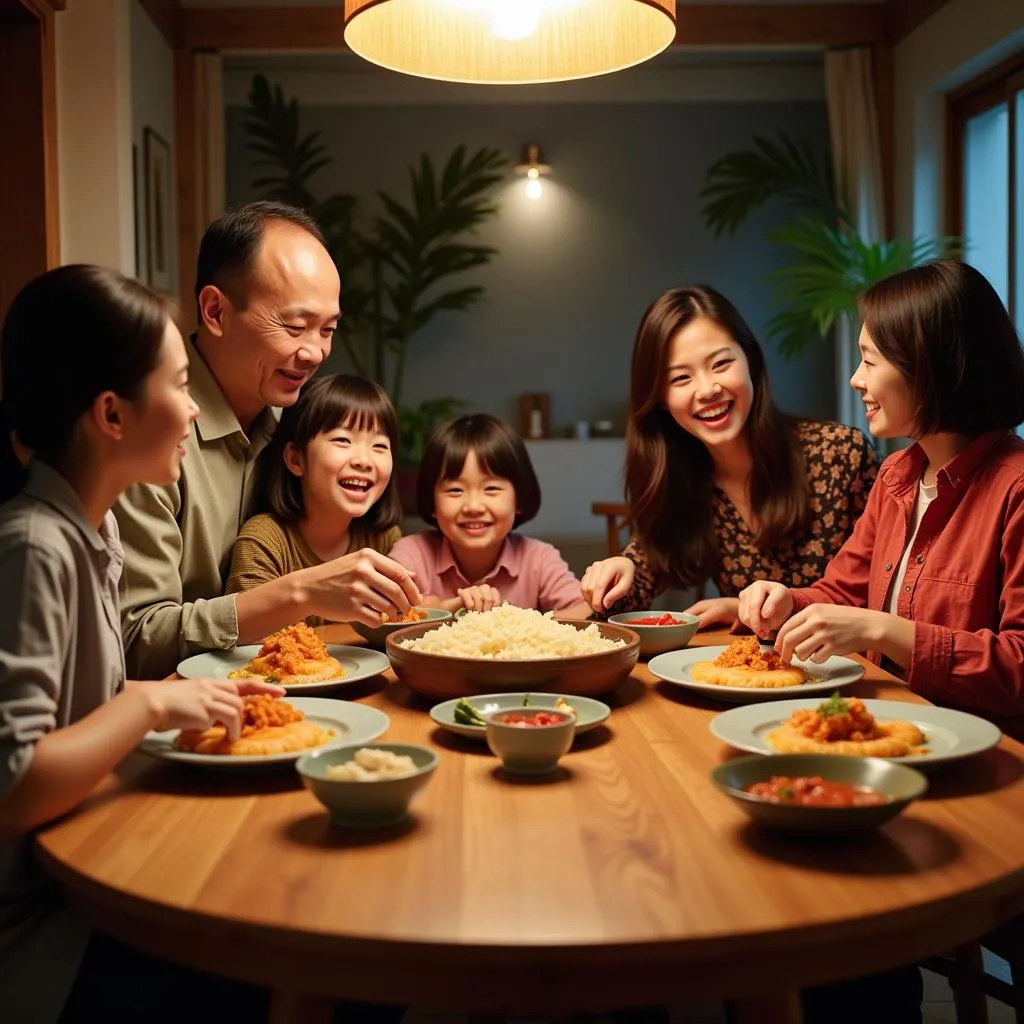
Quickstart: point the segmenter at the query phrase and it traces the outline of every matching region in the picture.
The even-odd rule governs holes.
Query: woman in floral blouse
[[[736,621],[739,591],[757,579],[775,579],[797,588],[818,581],[831,557],[842,547],[863,510],[879,465],[874,449],[861,431],[837,424],[795,419],[781,412],[772,401],[763,353],[748,325],[725,297],[705,285],[671,289],[652,302],[640,323],[632,355],[630,410],[627,434],[626,489],[634,538],[622,555],[591,564],[583,579],[584,596],[599,614],[645,607],[665,588],[695,586],[711,578],[722,597],[698,602],[688,611],[700,617],[702,626]]]

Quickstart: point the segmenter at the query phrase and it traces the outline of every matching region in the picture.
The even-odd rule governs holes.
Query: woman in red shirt
[[[820,582],[794,590],[776,582],[757,581],[740,593],[740,619],[762,637],[778,629],[775,648],[784,656],[820,662],[830,656],[868,649],[870,659],[902,673],[911,689],[933,701],[981,712],[1016,736],[1024,736],[1024,441],[1012,431],[1024,421],[1024,352],[1010,317],[990,283],[976,270],[961,262],[942,260],[900,273],[868,289],[861,298],[861,361],[850,383],[862,396],[874,437],[912,437],[915,443],[885,461],[852,536],[830,562]]]

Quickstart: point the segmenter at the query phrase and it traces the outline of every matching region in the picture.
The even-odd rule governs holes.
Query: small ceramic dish
[[[556,771],[559,759],[571,748],[576,728],[575,715],[551,708],[531,707],[501,709],[485,715],[486,740],[491,751],[502,760],[504,768],[508,773],[523,775],[545,775]]]
[[[639,653],[641,657],[649,657],[685,647],[696,632],[699,621],[698,617],[680,612],[669,612],[658,610],[642,610],[617,614],[609,617],[608,621],[634,631],[639,637]],[[671,622],[664,624],[640,624],[637,620],[653,619],[670,617]]]
[[[878,758],[813,754],[781,754],[768,757],[757,755],[735,759],[718,766],[711,773],[712,782],[756,822],[773,830],[811,837],[847,835],[866,832],[879,826],[902,812],[909,804],[927,791],[928,782],[922,773],[906,765]],[[817,806],[791,802],[776,802],[745,792],[750,785],[778,777],[797,778],[811,776],[828,781],[870,788],[885,798],[885,803],[863,806]]]
[[[369,646],[384,649],[388,636],[399,630],[422,623],[438,623],[452,619],[452,612],[442,609],[417,607],[416,612],[422,616],[414,620],[389,620],[375,627],[371,627],[359,622],[351,622],[352,627],[367,641]]]
[[[374,743],[329,747],[300,757],[295,766],[305,786],[329,811],[332,821],[346,827],[364,829],[393,825],[405,819],[411,802],[428,783],[438,763],[438,756],[432,749],[419,745],[396,743]],[[329,777],[328,769],[353,761],[357,752],[365,748],[411,757],[416,769],[410,774],[369,780],[349,780]]]

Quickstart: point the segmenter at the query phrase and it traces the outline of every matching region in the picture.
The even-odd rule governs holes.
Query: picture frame
[[[172,174],[170,146],[154,129],[146,127],[144,131],[144,183],[146,238],[146,283],[155,290],[165,294],[169,293],[171,285],[171,253],[170,234],[172,230],[171,213],[171,190]]]

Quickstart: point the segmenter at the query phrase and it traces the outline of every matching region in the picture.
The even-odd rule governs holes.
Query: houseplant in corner
[[[963,249],[959,239],[947,237],[906,240],[892,239],[869,244],[856,230],[847,199],[835,180],[827,152],[819,155],[806,140],[795,141],[782,132],[776,141],[756,136],[750,149],[731,152],[716,160],[707,172],[700,195],[705,202],[701,215],[716,237],[735,232],[755,209],[772,200],[784,202],[797,212],[792,222],[772,232],[768,238],[786,249],[784,265],[772,273],[777,311],[768,324],[768,336],[776,341],[783,356],[799,356],[809,344],[829,337],[839,320],[857,318],[857,296],[862,290],[883,278],[936,257],[959,254]]]
[[[309,209],[322,225],[333,258],[344,276],[344,316],[339,334],[355,371],[384,385],[398,411],[402,440],[399,456],[399,481],[407,507],[409,471],[418,464],[426,438],[437,424],[450,417],[461,403],[453,397],[435,397],[409,407],[402,399],[408,345],[439,313],[465,311],[484,297],[482,285],[449,286],[451,279],[488,263],[497,252],[491,247],[473,243],[467,239],[498,211],[489,198],[506,160],[496,149],[482,148],[469,155],[463,145],[454,149],[438,173],[427,153],[409,168],[411,200],[407,205],[382,190],[376,193],[382,211],[364,224],[358,220],[359,202],[355,196],[340,193],[317,200],[311,189],[311,178],[333,161],[318,132],[300,133],[298,101],[286,98],[280,86],[271,87],[264,75],[254,76],[245,126],[255,165],[267,169],[251,186],[265,198],[284,200]]]

